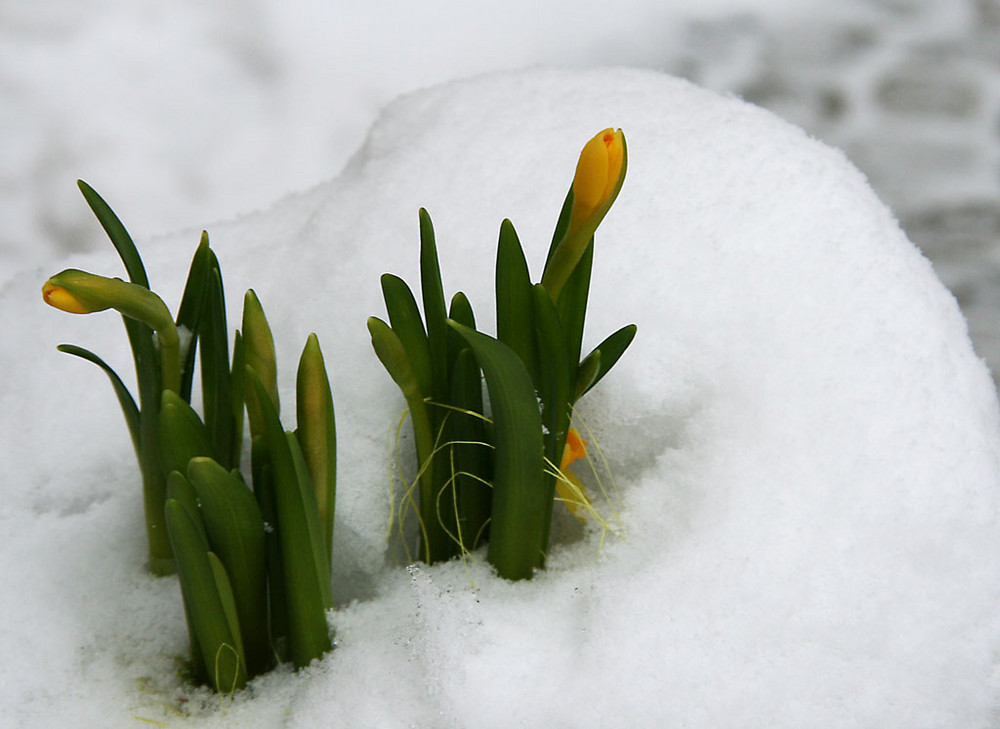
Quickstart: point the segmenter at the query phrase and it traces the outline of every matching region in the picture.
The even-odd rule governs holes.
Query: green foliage
[[[427,211],[420,209],[420,263],[423,318],[410,288],[398,277],[384,273],[381,285],[390,323],[370,317],[369,328],[375,352],[406,398],[416,441],[422,557],[428,564],[464,553],[488,541],[487,557],[503,578],[526,579],[544,565],[548,545],[554,492],[575,402],[605,376],[632,342],[637,328],[631,324],[612,334],[581,362],[581,354],[594,254],[593,235],[621,188],[627,164],[624,135],[609,128],[589,142],[559,216],[540,283],[533,285],[523,248],[512,223],[505,219],[500,227],[495,277],[496,339],[477,331],[471,307],[462,293],[453,297],[449,320],[444,320],[444,296],[433,228]],[[481,378],[488,388],[492,419],[484,415]],[[573,189],[590,190],[590,203],[576,204]],[[604,154],[608,163],[592,164]]]
[[[315,334],[309,337],[297,372],[298,435],[286,432],[278,417],[277,365],[273,337],[258,297],[250,290],[245,297],[242,332],[236,331],[231,360],[221,269],[204,233],[191,263],[175,322],[152,291],[141,259],[124,226],[98,194],[81,181],[80,188],[118,251],[133,283],[72,271],[52,277],[42,290],[50,304],[79,314],[113,307],[123,314],[136,366],[139,395],[137,402],[116,372],[94,353],[70,344],[58,349],[96,364],[107,375],[124,414],[142,472],[151,571],[162,575],[177,570],[190,634],[192,675],[220,692],[230,693],[286,657],[301,668],[332,647],[325,611],[332,607],[330,565],[336,489],[336,442],[333,401],[322,352]],[[253,433],[251,491],[239,471],[245,406]],[[190,405],[199,343],[204,420]]]

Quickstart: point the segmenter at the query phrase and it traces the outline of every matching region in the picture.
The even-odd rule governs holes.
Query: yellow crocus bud
[[[572,203],[569,222],[563,236],[556,246],[544,270],[541,283],[549,293],[553,301],[557,301],[564,285],[586,251],[596,230],[614,202],[623,184],[627,167],[627,149],[623,131],[609,128],[600,132],[585,145],[580,155],[572,186]]]
[[[101,276],[76,269],[67,269],[47,279],[42,288],[43,299],[51,306],[70,313],[83,314],[102,311],[114,307],[119,302],[129,297],[129,288],[135,284],[127,284],[120,279]]]
[[[601,207],[609,208],[617,195],[624,177],[625,145],[623,131],[609,128],[599,133],[584,146],[579,159],[573,183],[573,202],[570,225],[570,231],[576,230]]]
[[[49,280],[44,283],[42,288],[43,300],[49,305],[66,312],[76,314],[87,314],[93,311],[85,306],[66,289],[53,283]]]
[[[164,388],[177,392],[180,386],[179,351],[179,341],[176,326],[170,313],[163,301],[153,292],[144,286],[75,269],[67,269],[49,278],[42,287],[43,301],[56,308],[73,314],[84,314],[113,309],[128,317],[144,323],[157,333],[163,369],[162,374]]]

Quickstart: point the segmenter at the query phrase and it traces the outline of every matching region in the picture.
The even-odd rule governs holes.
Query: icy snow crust
[[[177,582],[145,575],[138,475],[111,391],[97,370],[52,351],[57,342],[78,341],[128,371],[125,337],[111,314],[78,319],[43,307],[37,292],[45,274],[70,265],[106,273],[119,270],[109,249],[15,277],[0,295],[11,331],[1,341],[5,497],[0,510],[4,572],[0,709],[13,726],[139,727],[138,717],[183,727],[402,727],[986,727],[998,710],[995,660],[1000,632],[1000,548],[997,402],[986,368],[974,355],[957,304],[844,156],[758,108],[650,72],[538,70],[450,84],[401,98],[386,109],[341,177],[261,214],[210,230],[225,276],[233,325],[244,288],[255,287],[275,329],[287,425],[293,422],[293,365],[309,330],[318,332],[332,373],[340,454],[334,573],[337,649],[301,676],[278,671],[230,702],[191,689],[175,674],[187,643]],[[516,225],[536,280],[581,144],[610,124],[626,131],[631,164],[621,197],[598,234],[588,343],[633,320],[640,328],[634,347],[580,408],[616,476],[623,503],[620,539],[594,531],[554,544],[548,570],[532,582],[511,584],[493,577],[484,560],[405,570],[388,548],[388,442],[404,401],[371,352],[364,318],[383,313],[377,276],[389,270],[417,284],[417,207],[427,206],[436,224],[446,292],[467,291],[483,329],[493,331],[492,279],[497,231],[505,215]],[[197,234],[140,244],[155,286],[174,307]]]

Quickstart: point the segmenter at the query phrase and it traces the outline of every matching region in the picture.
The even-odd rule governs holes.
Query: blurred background
[[[913,241],[924,250],[967,314],[976,350],[1000,373],[1000,200],[1000,0],[618,0],[614,3],[574,0],[459,3],[440,0],[371,0],[333,4],[314,0],[0,0],[0,286],[18,273],[106,243],[74,185],[77,177],[89,181],[110,201],[138,240],[183,229],[196,229],[256,209],[337,175],[384,104],[400,93],[477,73],[530,66],[630,65],[663,71],[768,108],[844,152],[865,173]]]

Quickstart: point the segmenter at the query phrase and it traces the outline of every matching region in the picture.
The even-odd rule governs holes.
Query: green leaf
[[[385,369],[408,401],[423,401],[423,392],[420,386],[419,379],[403,344],[396,332],[387,324],[379,318],[373,316],[368,319],[367,323],[374,351]]]
[[[202,549],[207,552],[210,548],[197,501],[197,494],[186,478],[182,473],[175,471],[168,476],[167,493],[167,500],[175,500],[183,507],[199,535]],[[181,600],[184,604],[185,616],[189,635],[191,658],[191,672],[195,680],[202,683],[208,682],[208,675],[197,639],[195,624],[186,600]]]
[[[238,650],[238,634],[231,629],[231,612],[224,603],[225,586],[220,590],[217,576],[198,530],[187,511],[177,500],[168,499],[165,504],[166,528],[176,557],[181,590],[187,612],[209,681],[216,691],[227,693],[243,688],[247,679],[245,666]]]
[[[448,335],[447,318],[443,288],[433,226],[429,214],[422,207],[419,212],[420,228],[420,265],[422,300],[426,327],[427,344],[431,365],[431,388],[427,393],[437,400],[442,400],[448,396],[448,369],[447,346]],[[439,422],[441,418],[435,418],[435,422]]]
[[[173,573],[173,559],[164,521],[164,497],[166,485],[157,461],[156,436],[160,395],[163,386],[158,355],[152,329],[139,321],[123,316],[123,320],[135,363],[138,386],[139,420],[138,457],[143,483],[144,506],[150,555],[150,569],[154,574],[163,575]],[[111,240],[123,262],[131,282],[149,289],[149,284],[142,260],[124,225],[100,195],[84,181],[79,180],[78,185],[86,201]]]
[[[556,306],[566,339],[567,355],[571,370],[572,391],[576,392],[577,366],[580,360],[593,262],[594,248],[592,240],[563,288]]]
[[[242,641],[235,595],[227,572],[224,565],[216,554],[209,550],[208,555],[209,562],[216,584],[225,617],[231,634],[236,642],[235,651],[240,660],[245,664],[246,658]]]
[[[435,449],[435,430],[420,385],[409,356],[394,329],[376,317],[369,317],[368,326],[375,352],[382,364],[399,387],[407,401],[413,426],[420,480],[420,516],[423,528],[425,560],[428,564],[453,556],[455,544],[446,536],[437,515],[437,485],[433,465],[429,461]]]
[[[106,232],[109,238],[119,254],[129,276],[130,281],[148,288],[149,284],[143,263],[133,241],[119,218],[101,196],[83,180],[78,180],[78,186],[91,209]]]
[[[110,381],[123,413],[135,451],[138,456],[140,448],[139,410],[132,396],[117,373],[98,356],[92,352],[76,345],[62,344],[56,348],[60,351],[83,359],[95,364],[103,370],[108,377]]]
[[[302,511],[303,523],[293,528],[304,530],[308,535],[312,553],[312,561],[316,568],[317,579],[325,609],[333,607],[332,593],[330,579],[330,565],[327,548],[324,544],[324,534],[315,497],[315,490],[312,486],[307,464],[297,436],[291,431],[285,432],[295,468]]]
[[[245,387],[245,351],[241,332],[236,330],[232,356],[232,368],[230,374],[230,417],[233,424],[232,439],[232,450],[230,454],[229,461],[233,468],[239,468],[241,458],[244,427]]]
[[[176,394],[168,390],[164,390],[159,415],[158,437],[160,466],[165,478],[173,471],[187,472],[189,460],[198,456],[206,456],[214,458],[216,453],[206,428],[195,411]]]
[[[548,268],[558,244],[564,239],[568,230],[571,217],[573,198],[573,189],[571,184],[561,208],[553,234],[547,255],[544,269]]]
[[[505,579],[531,578],[535,569],[543,567],[547,545],[543,541],[548,529],[545,516],[551,508],[554,486],[544,477],[542,423],[532,381],[519,356],[503,343],[454,322],[449,322],[468,342],[485,375],[493,413],[495,454],[492,511],[488,559]]]
[[[209,551],[211,547],[205,529],[198,501],[198,494],[184,473],[177,471],[173,471],[168,475],[166,498],[175,500],[183,506],[192,520],[202,539],[205,551]]]
[[[197,494],[208,540],[212,551],[218,555],[230,579],[240,626],[242,642],[246,647],[247,670],[251,677],[269,668],[270,652],[268,639],[266,565],[264,524],[260,508],[252,492],[238,479],[217,462],[209,458],[193,458],[187,468],[188,480]]]
[[[265,543],[268,580],[268,598],[272,646],[280,661],[288,660],[287,644],[288,640],[288,622],[285,592],[285,582],[282,564],[280,539],[277,530],[277,517],[273,481],[270,462],[263,435],[258,435],[252,439],[251,460],[253,491],[260,507],[265,524]]]
[[[621,328],[605,339],[580,365],[580,372],[594,370],[593,376],[589,378],[590,382],[585,382],[583,377],[579,378],[577,385],[578,392],[577,399],[594,387],[614,366],[630,345],[636,335],[637,329],[636,325],[632,324]]]
[[[123,317],[135,361],[139,395],[139,417],[140,447],[138,459],[142,476],[144,510],[150,555],[149,564],[151,573],[158,575],[172,574],[175,570],[174,561],[164,522],[164,504],[166,484],[159,462],[158,433],[161,396],[163,389],[158,356],[151,328],[137,321]]]
[[[430,352],[422,320],[414,297],[408,285],[400,278],[391,274],[384,274],[381,278],[382,289],[391,327],[401,343],[415,375],[423,397],[431,395],[433,378]]]
[[[485,421],[482,417],[483,409],[482,384],[480,369],[469,347],[465,347],[457,356],[451,375],[451,404],[457,409],[449,414],[449,440],[453,443],[451,463],[455,472],[455,488],[457,495],[458,526],[463,546],[470,551],[487,540],[492,491],[489,485],[492,479],[490,464],[491,449],[486,445]]]
[[[528,268],[521,244],[512,223],[505,219],[501,225],[497,254],[495,283],[497,322],[497,339],[512,349],[521,359],[534,381],[537,374],[538,358],[533,318],[532,287]]]
[[[431,368],[431,378],[430,389],[424,393],[435,403],[446,403],[449,395],[448,375],[449,371],[448,348],[449,333],[443,288],[433,226],[427,210],[420,209],[420,266],[422,301],[426,326],[427,346]],[[453,488],[445,488],[451,475],[447,458],[432,458],[430,465],[430,479],[433,484],[434,497],[432,505],[422,505],[422,513],[433,522],[440,521],[442,531],[454,534],[456,529],[455,492]],[[431,447],[435,452],[444,434],[442,428],[451,414],[443,408],[431,404],[427,410],[431,429],[437,440]],[[445,535],[440,535],[438,556],[443,560],[455,555],[455,543]]]
[[[263,436],[273,478],[276,527],[279,536],[288,618],[289,652],[295,667],[304,667],[330,649],[331,643],[324,610],[330,593],[328,567],[323,575],[324,549],[316,550],[315,543],[320,542],[318,513],[312,495],[308,494],[313,503],[311,511],[305,498],[309,485],[300,481],[301,473],[288,438],[282,427],[276,410],[256,372],[248,365],[247,381],[260,407],[263,424]]]
[[[186,402],[190,402],[199,329],[199,322],[204,306],[208,285],[211,262],[215,257],[209,255],[210,251],[207,232],[203,232],[199,243],[191,262],[176,320],[178,331],[183,331],[187,333],[186,341],[182,340],[180,356],[182,377],[180,395]]]
[[[575,384],[575,391],[573,399],[574,403],[582,397],[596,381],[600,369],[601,361],[601,352],[599,348],[591,352],[579,365],[577,375],[577,380]]]
[[[278,392],[276,356],[273,335],[260,302],[254,291],[250,289],[245,293],[241,333],[243,338],[245,363],[257,373],[276,411],[280,414],[280,404]],[[248,412],[252,435],[260,434],[263,425],[254,417],[259,409],[249,402],[256,397],[256,391],[252,388],[244,392],[248,402]]]
[[[569,426],[570,416],[570,364],[566,354],[566,343],[555,307],[545,288],[539,283],[532,288],[539,353],[540,369],[536,385],[542,404],[543,424],[546,431],[545,440],[545,455],[549,461],[558,465]]]
[[[466,296],[463,292],[457,292],[452,298],[449,306],[448,317],[449,318],[472,329],[476,329],[475,316],[471,305]],[[449,377],[455,365],[456,360],[460,352],[468,347],[462,337],[454,330],[448,327],[448,365]]]
[[[211,265],[204,309],[200,324],[202,392],[205,423],[222,465],[228,468],[238,467],[239,440],[242,434],[242,401],[238,410],[239,428],[237,424],[236,409],[232,402],[232,379],[230,367],[224,289],[220,270],[215,255],[211,252]]]
[[[296,381],[297,399],[297,434],[315,493],[328,561],[332,560],[332,545],[336,490],[336,430],[333,398],[322,352],[316,334],[310,334],[300,358]]]

